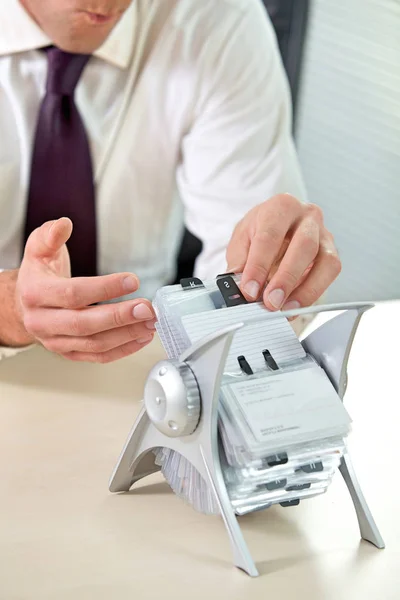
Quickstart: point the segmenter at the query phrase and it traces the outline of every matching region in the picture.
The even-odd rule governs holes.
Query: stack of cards
[[[157,330],[169,358],[176,358],[191,345],[203,337],[230,325],[243,322],[245,326],[236,332],[226,362],[221,385],[219,411],[219,454],[227,489],[235,512],[239,515],[266,508],[274,504],[289,506],[298,504],[300,500],[324,493],[331,482],[345,450],[344,440],[350,432],[351,420],[344,406],[325,373],[305,351],[288,321],[283,316],[272,320],[266,318],[267,310],[262,303],[247,303],[239,290],[240,277],[228,275],[209,282],[189,280],[181,285],[164,287],[158,291],[154,303],[158,319]],[[214,514],[219,512],[213,494],[199,474],[183,457],[168,449],[158,449],[156,453],[156,460],[174,492],[200,512]]]

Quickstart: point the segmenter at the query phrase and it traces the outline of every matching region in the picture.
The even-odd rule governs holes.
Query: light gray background
[[[378,300],[400,298],[400,0],[313,0],[306,43],[297,117],[296,139],[310,200],[321,205],[326,215],[326,223],[334,234],[344,264],[343,272],[328,294],[328,301]]]

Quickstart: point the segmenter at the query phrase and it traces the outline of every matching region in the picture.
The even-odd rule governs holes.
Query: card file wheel
[[[237,323],[208,335],[193,344],[180,355],[178,361],[170,360],[159,363],[150,371],[145,390],[145,404],[130,433],[111,476],[109,488],[112,493],[127,491],[140,479],[160,470],[155,460],[155,450],[163,448],[179,454],[195,468],[208,485],[217,504],[231,542],[234,565],[254,577],[259,574],[243,536],[237,517],[240,513],[235,508],[229,495],[219,454],[218,437],[218,422],[219,400],[222,376],[234,335],[243,327],[243,323]],[[341,311],[339,315],[318,328],[302,341],[304,349],[326,373],[342,402],[347,382],[347,364],[353,341],[361,316],[374,305],[354,303],[289,311],[279,314],[271,313],[264,317],[272,323],[275,319],[325,311]],[[341,460],[340,470],[351,496],[358,520],[361,537],[379,548],[384,548],[385,544],[365,499],[346,450]],[[283,453],[266,458],[269,465],[283,466],[289,458]],[[318,462],[301,465],[307,470],[320,470]],[[298,503],[296,499],[281,506],[292,506]],[[160,409],[160,398],[165,399],[165,408]],[[298,486],[292,491],[302,493]]]

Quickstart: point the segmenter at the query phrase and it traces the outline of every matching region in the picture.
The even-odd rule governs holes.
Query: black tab
[[[251,367],[244,356],[239,356],[237,359],[240,367],[245,374],[249,375],[253,375],[253,371]]]
[[[300,491],[308,489],[312,488],[311,487],[311,483],[304,483],[306,484],[296,485],[290,486],[286,488],[286,491],[290,492],[293,491]]]
[[[225,301],[227,307],[231,307],[240,305],[247,304],[247,300],[245,298],[234,280],[231,276],[223,276],[217,280],[217,285]]]
[[[221,274],[217,275],[216,280],[218,280],[218,279],[230,276],[234,276],[235,274],[234,272],[230,272],[230,273]]]
[[[263,351],[263,355],[266,362],[269,367],[274,371],[279,370],[279,368],[271,354],[269,350],[267,350],[267,349]]]
[[[314,462],[316,463],[311,463],[307,465],[301,467],[301,469],[304,473],[309,474],[318,472],[322,472],[324,470],[322,462]]]
[[[288,507],[297,506],[300,504],[300,499],[296,499],[294,500],[288,501],[280,503],[280,506],[284,507]]]
[[[187,290],[197,288],[204,288],[204,284],[203,283],[199,278],[193,277],[191,278],[184,278],[180,280],[180,284],[184,290]]]
[[[269,491],[272,491],[284,488],[287,484],[287,479],[281,479],[283,480],[278,480],[270,482],[267,483],[266,486]]]
[[[288,455],[285,453],[282,453],[275,455],[265,458],[266,462],[269,467],[273,467],[287,464],[288,462]]]

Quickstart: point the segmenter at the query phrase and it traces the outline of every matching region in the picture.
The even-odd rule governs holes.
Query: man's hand
[[[289,310],[313,305],[322,295],[339,274],[341,270],[341,264],[332,236],[324,226],[322,210],[313,204],[303,204],[289,194],[275,196],[251,210],[237,225],[227,251],[228,271],[243,273],[241,287],[248,300],[255,300],[259,298],[263,288],[267,284],[263,297],[266,307],[272,310]]]
[[[149,301],[135,300],[92,306],[95,304],[108,301],[136,291],[140,284],[134,275],[127,273],[89,278],[71,278],[68,252],[65,244],[72,233],[72,222],[65,218],[54,222],[49,222],[33,232],[27,242],[15,289],[15,314],[19,315],[18,327],[14,326],[16,333],[13,346],[38,341],[48,349],[71,360],[106,363],[124,357],[137,351],[152,340],[155,332],[155,314]],[[25,333],[21,336],[22,325]]]

